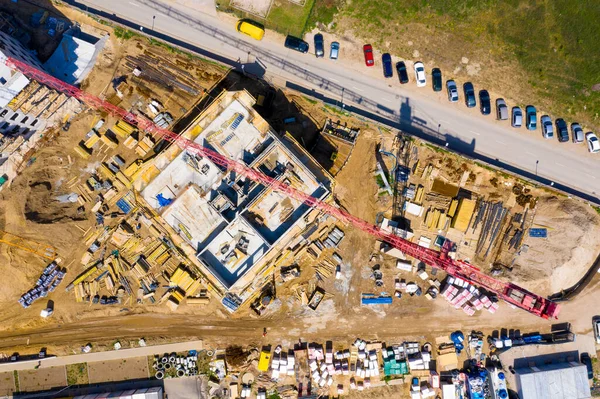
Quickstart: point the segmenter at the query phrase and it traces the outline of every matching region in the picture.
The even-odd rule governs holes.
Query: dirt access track
[[[0,350],[6,352],[12,350],[30,351],[47,344],[50,352],[59,354],[76,341],[80,343],[121,339],[132,339],[143,336],[148,339],[166,337],[173,341],[194,339],[200,337],[216,346],[239,342],[263,343],[297,339],[310,340],[327,339],[346,341],[358,336],[368,339],[390,339],[398,337],[422,337],[425,331],[430,336],[445,334],[458,329],[465,331],[509,327],[518,327],[525,331],[536,331],[548,328],[555,321],[545,320],[505,305],[495,314],[484,313],[477,317],[468,317],[461,312],[448,308],[425,314],[397,315],[384,317],[355,315],[357,309],[345,309],[337,316],[313,320],[318,323],[317,328],[306,329],[305,324],[309,319],[280,314],[268,320],[259,320],[252,318],[237,318],[224,320],[217,316],[198,317],[191,315],[126,314],[110,318],[101,318],[22,330],[16,333],[7,331],[0,333]],[[571,322],[576,333],[591,334],[591,319],[597,310],[597,297],[600,292],[600,278],[596,277],[588,287],[575,299],[563,304],[560,322]],[[264,327],[268,329],[267,337],[261,338]]]

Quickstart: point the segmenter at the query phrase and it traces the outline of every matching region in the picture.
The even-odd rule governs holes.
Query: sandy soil
[[[25,370],[19,371],[19,388],[20,392],[30,392],[47,390],[52,388],[63,387],[67,385],[66,371],[64,367],[52,367],[48,368],[43,368],[35,370]]]
[[[140,357],[116,361],[98,362],[88,363],[88,368],[89,382],[93,383],[109,381],[118,381],[144,378],[148,378],[148,359],[145,357]]]
[[[0,373],[0,394],[4,396],[10,396],[15,391],[14,374],[13,372],[3,372],[5,373]]]
[[[533,227],[546,227],[548,231],[548,239],[528,237],[524,243],[530,246],[528,251],[520,255],[516,263],[516,283],[526,283],[528,287],[547,294],[554,293],[571,286],[580,279],[597,257],[600,250],[600,244],[597,239],[600,234],[600,225],[596,211],[590,207],[577,201],[571,201],[554,196],[545,196],[539,201],[536,211]]]
[[[347,234],[337,251],[343,259],[342,279],[317,282],[329,294],[316,311],[307,308],[291,295],[294,288],[316,282],[314,275],[315,262],[306,258],[298,259],[302,272],[301,278],[278,286],[278,298],[266,317],[259,319],[248,308],[229,316],[215,300],[205,307],[182,305],[174,315],[164,306],[142,305],[103,307],[74,303],[73,293],[65,293],[62,286],[49,297],[55,302],[55,315],[46,321],[37,316],[47,302],[39,301],[25,311],[17,303],[18,297],[32,286],[46,262],[24,252],[4,246],[0,246],[0,273],[11,276],[11,283],[4,286],[0,296],[0,350],[7,353],[17,350],[23,353],[34,353],[42,346],[47,346],[51,354],[79,353],[82,345],[92,341],[96,350],[109,350],[118,338],[126,348],[142,336],[150,343],[171,340],[202,338],[215,347],[225,346],[234,341],[256,345],[277,342],[295,342],[298,338],[320,340],[327,338],[346,342],[355,338],[401,340],[407,338],[429,339],[456,330],[508,327],[520,327],[524,332],[546,327],[551,323],[502,304],[495,316],[486,312],[471,318],[452,308],[444,300],[429,301],[422,297],[405,297],[389,306],[360,307],[360,295],[364,292],[392,292],[394,279],[399,276],[393,259],[370,259],[376,245],[373,238],[349,226],[340,226]],[[73,191],[67,184],[74,176],[83,182],[101,158],[83,162],[72,150],[98,117],[90,114],[73,121],[70,131],[59,135],[37,154],[36,161],[17,178],[11,187],[0,194],[0,227],[10,232],[55,245],[68,271],[65,281],[69,281],[84,269],[79,261],[84,250],[81,231],[95,224],[91,212],[80,214],[75,207],[56,202],[55,197]],[[515,279],[528,287],[549,292],[570,285],[570,281],[578,279],[597,251],[599,215],[577,201],[534,190],[534,195],[539,197],[535,223],[549,227],[550,239],[542,242],[527,240],[530,250],[518,257],[513,273],[503,277]],[[317,122],[326,117],[347,120],[350,124],[361,128],[361,134],[345,166],[336,177],[335,197],[341,205],[355,215],[372,223],[379,212],[390,214],[391,198],[377,195],[378,186],[374,177],[376,145],[381,141],[380,133],[363,122],[334,113],[321,105],[303,101],[302,105]],[[112,40],[88,84],[89,90],[109,96],[114,92],[109,82],[122,72],[120,61],[125,51],[140,54],[148,45],[133,39],[126,42]],[[470,164],[466,167],[474,174],[465,187],[476,193],[509,202],[512,179]],[[596,282],[582,294],[564,307],[561,321],[572,321],[577,332],[590,334],[589,320],[595,311],[600,283]],[[425,146],[418,146],[421,162],[435,164],[447,179],[456,182],[462,174],[464,161],[456,156],[436,152]],[[131,378],[147,377],[147,361],[137,365],[96,365],[97,375],[114,370],[114,379],[122,379],[126,369],[136,370]],[[172,98],[172,111],[180,114],[185,102],[155,87],[154,94],[159,98]],[[371,277],[371,268],[378,263],[384,274],[384,287],[376,288]],[[206,79],[207,85],[218,75],[213,66],[200,65],[207,70]],[[123,102],[126,107],[148,94],[133,93]],[[354,62],[358,65],[362,62],[359,46],[353,46]],[[392,133],[385,133],[385,148],[391,148]],[[494,176],[500,181],[496,187],[489,182]],[[296,139],[302,138],[302,129],[297,126]],[[268,328],[268,337],[262,338],[263,328]]]

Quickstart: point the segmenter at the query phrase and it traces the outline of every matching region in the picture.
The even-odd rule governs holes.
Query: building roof
[[[269,246],[265,239],[243,218],[239,217],[232,222],[214,238],[198,256],[207,264],[213,273],[226,287],[230,287],[258,261],[268,250]]]
[[[202,191],[208,191],[213,185],[219,181],[222,176],[222,171],[207,158],[200,158],[183,150],[174,160],[167,164],[156,162],[154,165],[158,168],[164,167],[161,172],[143,191],[142,195],[148,204],[157,209],[161,207],[158,201],[159,194],[166,199],[173,199],[178,197],[190,184],[194,184]]]
[[[83,35],[78,28],[72,28],[64,33],[61,42],[49,59],[45,62],[44,67],[50,74],[70,84],[75,84],[81,82],[89,74],[95,63],[96,59],[104,44],[105,38],[99,41],[95,38],[93,43],[89,41],[89,35]]]
[[[586,399],[591,398],[591,393],[587,375],[587,370],[586,366],[575,362],[561,363],[546,364],[534,367],[517,369],[517,386],[519,394],[522,399]]]
[[[162,217],[169,225],[191,244],[193,248],[198,249],[199,245],[217,228],[222,224],[226,224],[226,221],[217,210],[212,207],[194,186],[189,186],[184,193],[179,196],[174,202],[168,205],[167,209],[163,212]]]
[[[259,146],[267,139],[267,136],[260,132],[253,123],[253,117],[248,110],[238,99],[234,99],[204,130],[196,141],[205,141],[218,152],[230,158],[238,160],[245,160],[246,153],[254,153]]]

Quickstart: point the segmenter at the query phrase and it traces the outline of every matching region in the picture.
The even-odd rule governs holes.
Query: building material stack
[[[461,308],[467,315],[472,316],[477,311],[484,309],[488,310],[491,313],[495,313],[499,306],[497,302],[492,302],[490,298],[476,287],[461,278],[448,276],[444,284],[444,288],[442,290],[442,296],[453,306],[457,309]]]

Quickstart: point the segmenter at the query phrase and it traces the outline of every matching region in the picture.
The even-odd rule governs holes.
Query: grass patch
[[[318,101],[310,98],[306,96],[303,96],[304,99],[311,104],[315,105],[316,103],[317,105]]]
[[[437,153],[444,154],[451,154],[451,152],[447,150],[434,145],[429,143],[425,143],[425,146],[431,149]]]
[[[339,11],[341,4],[340,0],[319,0],[314,2],[314,5],[308,19],[307,23],[306,30],[311,30],[316,27],[321,28],[319,29],[330,28],[327,30],[335,30],[336,26],[333,22],[335,16]]]
[[[141,35],[136,32],[116,26],[113,30],[115,36],[124,40],[128,40],[134,37],[138,37]]]
[[[600,206],[592,206],[592,207],[600,216]]]
[[[268,15],[265,25],[267,28],[275,30],[281,33],[295,36],[302,37],[306,29],[309,16],[310,15],[316,0],[307,0],[303,6],[293,3],[287,0],[275,0]]]
[[[338,107],[333,106],[325,104],[323,109],[324,109],[325,112],[328,112],[333,113],[339,115],[343,115],[347,116],[349,114],[343,111]]]
[[[66,365],[67,379],[67,385],[85,385],[89,384],[88,374],[87,363],[79,363],[73,364]]]
[[[20,392],[20,388],[19,379],[18,371],[16,370],[14,370],[13,374],[14,378],[15,388],[15,392]]]
[[[412,52],[418,48],[424,61],[433,60],[447,74],[452,74],[462,56],[481,63],[482,69],[475,82],[500,92],[502,96],[512,96],[517,103],[536,103],[539,109],[564,117],[580,118],[584,122],[597,125],[600,121],[600,51],[600,23],[600,1],[548,0],[405,0],[401,2],[394,0],[351,0],[340,7],[339,14],[350,23],[344,24],[381,49],[389,41],[389,51],[401,57],[412,58]],[[318,17],[322,6],[319,1],[309,21],[329,20],[329,16]],[[507,85],[499,76],[513,76],[513,85]],[[457,78],[468,79],[463,67]],[[436,41],[423,41],[423,37],[435,37]],[[415,42],[413,47],[407,45],[408,40]]]

